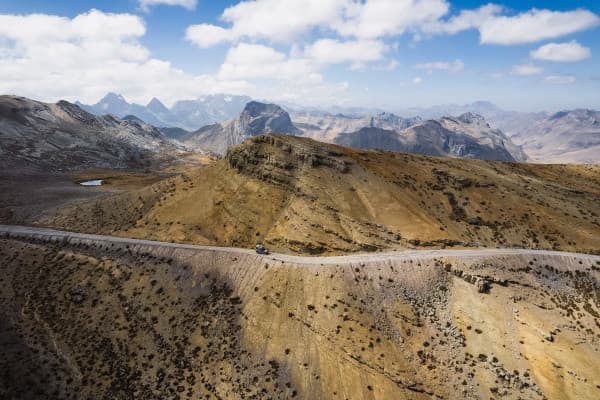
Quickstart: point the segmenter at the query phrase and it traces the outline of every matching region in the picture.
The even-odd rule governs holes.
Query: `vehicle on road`
[[[255,249],[256,253],[259,254],[267,255],[269,254],[269,250],[261,244],[256,244]]]

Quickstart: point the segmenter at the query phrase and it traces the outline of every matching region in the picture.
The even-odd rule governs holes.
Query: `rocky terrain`
[[[120,118],[130,115],[134,115],[147,123],[157,127],[178,128],[194,131],[205,125],[222,121],[236,116],[251,99],[246,96],[239,96],[220,94],[203,96],[192,100],[182,100],[175,102],[169,109],[155,97],[146,105],[142,105],[128,102],[123,96],[113,93],[109,93],[95,104],[87,105],[77,102],[79,106],[90,113],[100,116],[110,114]]]
[[[189,243],[250,247],[261,241],[279,251],[306,254],[334,254],[392,249],[456,247],[515,247],[597,252],[600,246],[600,167],[590,165],[538,165],[431,157],[389,152],[350,149],[289,135],[260,135],[230,149],[224,158],[204,168],[192,170],[142,189],[101,199],[77,202],[57,213],[38,220],[38,224],[76,231]]]
[[[600,257],[571,254],[471,255],[452,256],[452,250],[438,255],[400,254],[370,260],[364,257],[321,258],[309,263],[300,258],[265,257],[241,250],[196,249],[60,236],[12,236],[0,238],[0,397],[8,399],[72,399],[85,398],[328,399],[597,399],[600,392],[600,322]]]
[[[403,118],[392,113],[381,112],[374,114],[332,114],[320,112],[296,112],[291,115],[294,124],[303,131],[303,136],[309,137],[318,140],[333,143],[338,136],[342,133],[354,132],[364,128],[377,128],[395,131],[400,131],[405,129],[422,121],[421,117],[407,118]]]
[[[587,109],[564,110],[557,113],[539,112],[526,112],[508,111],[488,102],[477,102],[461,106],[451,105],[403,110],[406,115],[419,115],[425,118],[438,118],[448,115],[458,115],[462,113],[471,112],[484,116],[491,126],[499,129],[517,145],[522,148],[529,157],[528,161],[539,163],[600,163],[600,157],[598,148],[599,112]]]
[[[53,104],[38,102],[23,97],[7,96],[0,96],[0,167],[4,169],[29,168],[60,171],[76,168],[138,168],[147,167],[155,163],[176,158],[182,149],[173,144],[155,128],[142,122],[121,120],[110,116],[98,117],[84,111],[76,105],[63,101]]]
[[[472,147],[473,138],[478,145],[491,146],[494,150],[483,149],[486,159],[526,161],[541,163],[598,163],[597,138],[598,128],[594,121],[598,120],[597,111],[583,109],[562,111],[558,113],[507,111],[487,101],[478,101],[471,104],[408,108],[400,110],[399,114],[412,117],[401,117],[395,114],[374,109],[334,107],[320,109],[286,104],[285,109],[290,111],[293,124],[300,129],[302,135],[321,141],[349,145],[356,143],[358,148],[378,148],[386,150],[413,151],[422,154],[455,156],[463,151],[440,150],[439,145],[447,141],[462,148]],[[176,101],[170,109],[154,98],[145,106],[127,102],[122,96],[110,93],[94,105],[78,104],[85,110],[99,116],[110,114],[123,118],[133,116],[140,120],[158,127],[167,136],[179,140],[196,131],[202,132],[211,131],[225,120],[236,117],[251,99],[243,96],[212,95],[193,100]],[[403,132],[412,126],[427,133],[420,143],[410,143],[416,138],[414,130]],[[467,125],[455,122],[468,115],[474,116]],[[436,142],[434,146],[426,141],[429,136]],[[394,131],[399,139],[392,137],[386,131]],[[439,125],[448,130],[441,132]],[[507,159],[506,152],[511,154]]]
[[[30,224],[41,215],[78,199],[86,199],[140,188],[156,182],[190,166],[195,168],[210,160],[208,156],[187,151],[184,146],[166,137],[157,129],[132,116],[120,119],[110,116],[97,117],[66,101],[50,104],[13,96],[0,96],[0,222]],[[103,179],[102,187],[84,188],[78,184],[85,180]]]
[[[508,161],[525,161],[527,157],[523,150],[512,142],[502,131],[492,128],[482,116],[472,113],[466,113],[456,117],[443,117],[436,120],[428,120],[424,121],[419,118],[402,118],[393,114],[382,113],[369,117],[348,117],[341,115],[322,116],[307,114],[294,116],[294,121],[302,121],[299,125],[305,136],[350,147],[365,149],[377,149],[429,155]]]
[[[564,111],[553,114],[541,119],[534,119],[517,127],[513,128],[511,139],[523,147],[533,162],[547,163],[551,162],[556,163],[600,163],[600,112],[584,109]]]
[[[274,104],[267,104],[253,101],[248,103],[237,117],[218,124],[206,126],[179,139],[186,144],[205,151],[210,151],[219,154],[225,154],[228,148],[254,136],[267,133],[280,133],[294,135],[302,133],[295,127],[290,118],[289,114],[280,107]]]

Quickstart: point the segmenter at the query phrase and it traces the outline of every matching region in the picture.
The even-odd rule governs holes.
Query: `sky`
[[[143,104],[156,97],[169,106],[176,101],[216,93],[241,94],[260,99],[309,106],[343,106],[376,107],[391,111],[442,104],[464,104],[485,99],[509,110],[532,111],[584,108],[600,109],[600,1],[594,0],[500,0],[496,3],[472,0],[261,0],[232,1],[208,0],[121,0],[117,1],[61,0],[0,0],[0,93],[21,95],[44,101],[70,100],[93,104],[109,92],[122,94],[127,100]]]

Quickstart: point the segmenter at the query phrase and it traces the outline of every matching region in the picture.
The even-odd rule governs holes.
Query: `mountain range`
[[[377,149],[441,156],[509,161],[524,161],[528,158],[521,148],[513,143],[501,130],[492,128],[481,115],[470,113],[466,113],[455,118],[443,117],[436,120],[423,120],[419,117],[403,118],[390,113],[380,113],[370,116],[320,115],[303,114],[292,117],[299,122],[306,135],[314,139],[350,147],[366,149]]]
[[[533,119],[523,125],[510,136],[513,141],[522,145],[533,162],[555,162],[568,163],[572,162],[585,163],[600,163],[600,112],[586,109],[578,109],[574,110],[558,112],[538,119]]]
[[[177,127],[192,131],[206,125],[222,121],[238,114],[251,99],[246,96],[240,96],[220,94],[203,96],[193,100],[183,100],[175,102],[171,108],[167,108],[160,100],[154,98],[146,105],[130,103],[121,95],[110,92],[94,105],[86,105],[79,102],[75,103],[88,112],[98,115],[111,114],[120,118],[130,115],[134,115],[149,124],[159,127]]]
[[[182,146],[175,143],[164,136],[158,129],[139,120],[122,120],[110,115],[98,116],[88,113],[76,105],[65,101],[54,103],[44,103],[17,96],[0,96],[0,166],[7,168],[16,166],[48,169],[60,169],[102,167],[117,168],[121,167],[136,168],[147,166],[154,162],[175,157],[182,150]]]
[[[498,149],[505,146],[500,155],[489,153],[486,158],[547,163],[600,163],[598,139],[600,128],[597,123],[597,110],[567,110],[556,113],[507,111],[488,101],[478,101],[470,104],[460,105],[441,105],[424,108],[409,108],[398,111],[402,115],[413,115],[406,117],[372,108],[350,107],[332,107],[326,108],[306,107],[285,103],[281,109],[289,112],[294,126],[281,132],[299,134],[322,141],[362,147],[414,152],[426,154],[466,157],[481,157],[482,151],[472,149],[482,144]],[[240,138],[252,136],[256,132],[240,132],[242,124],[232,125],[231,121],[239,117],[245,106],[251,101],[250,97],[219,94],[206,96],[193,100],[176,101],[170,109],[154,97],[146,106],[128,102],[121,95],[110,93],[94,105],[77,104],[85,110],[98,116],[110,114],[127,120],[134,117],[159,128],[164,135],[183,142],[187,141],[200,149],[203,142],[208,150],[223,154],[228,145],[238,143]],[[486,121],[474,131],[474,124],[461,122],[461,117],[470,114],[481,116]],[[467,133],[456,140],[452,137],[458,132]],[[422,142],[435,138],[436,144]],[[218,138],[221,130],[226,137]],[[267,130],[259,133],[274,132]]]
[[[220,123],[206,126],[179,139],[186,144],[202,150],[209,151],[219,154],[225,154],[228,148],[234,145],[238,144],[251,137],[266,133],[281,133],[293,135],[298,135],[303,132],[295,127],[291,120],[289,114],[277,105],[252,101],[247,104],[239,115],[233,118]]]
[[[510,140],[478,113],[409,120],[388,113],[351,117],[334,114],[328,121],[348,128],[326,131],[316,123],[298,122],[277,105],[249,101],[237,116],[192,132],[180,128],[156,129],[133,114],[95,116],[68,102],[44,103],[8,95],[0,98],[0,224],[0,244],[0,399],[354,399],[598,399],[599,383],[600,256],[600,165],[549,165],[465,159],[457,157],[508,157]],[[585,139],[596,124],[597,113],[571,111],[546,117],[548,130],[536,140],[562,140],[574,126]],[[453,156],[442,157],[346,147],[301,136],[326,132],[331,142],[352,138],[354,146],[391,147]],[[191,154],[177,157],[184,145],[226,150],[220,158]],[[95,188],[77,185],[84,179],[103,179],[105,183]],[[255,254],[256,242],[274,251],[270,255]],[[22,172],[30,165],[38,166],[36,173]],[[265,131],[289,131],[285,134],[260,134]]]

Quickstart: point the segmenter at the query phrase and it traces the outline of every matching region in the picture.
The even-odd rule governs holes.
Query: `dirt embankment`
[[[600,261],[597,257],[572,255],[412,256],[341,263],[307,264],[271,259],[250,253],[57,238],[53,239],[0,239],[2,335],[0,393],[6,397],[37,398],[109,397],[114,398],[299,398],[303,399],[444,398],[551,398],[596,399],[600,390],[597,372],[600,368]]]

